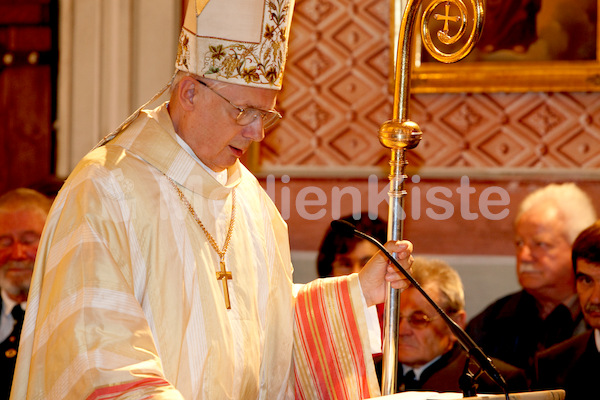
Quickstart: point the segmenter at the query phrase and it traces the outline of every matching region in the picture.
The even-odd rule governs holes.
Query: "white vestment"
[[[166,105],[143,113],[113,140],[89,153],[76,167],[56,199],[40,242],[28,303],[11,398],[16,399],[152,398],[161,399],[293,399],[295,382],[292,359],[294,319],[292,289],[292,269],[286,223],[253,175],[238,162],[229,169],[227,185],[218,184],[177,142]],[[231,217],[233,189],[236,197],[235,223],[224,262],[233,279],[227,282],[232,309],[225,309],[223,282],[215,277],[220,268],[219,257],[167,178],[175,182],[219,247],[223,246]],[[345,291],[360,293],[356,276],[345,279]],[[353,336],[368,349],[368,335],[362,326]],[[365,324],[361,307],[356,307],[360,326]],[[321,385],[316,379],[310,385]],[[362,355],[360,345],[355,351]]]

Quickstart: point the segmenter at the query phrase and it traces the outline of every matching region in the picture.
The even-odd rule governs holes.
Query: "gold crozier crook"
[[[399,240],[403,239],[404,198],[406,194],[404,188],[406,159],[405,150],[415,148],[421,139],[422,133],[418,125],[409,119],[408,106],[410,91],[410,81],[412,61],[412,35],[421,6],[422,0],[408,0],[402,16],[398,39],[398,46],[395,70],[393,118],[383,123],[379,131],[379,139],[382,145],[391,150],[388,228],[388,240]],[[439,61],[448,63],[457,61],[465,57],[471,50],[481,35],[484,18],[484,0],[432,0],[422,12],[421,23],[421,33],[423,45],[432,56]],[[388,284],[384,318],[384,326],[382,384],[382,395],[394,394],[396,389],[397,346],[399,315],[399,292]],[[436,43],[432,38],[428,22],[432,19],[444,22],[442,29],[438,31],[436,36],[439,46],[459,44],[459,48],[447,50],[436,47]],[[466,43],[458,42],[467,34]]]

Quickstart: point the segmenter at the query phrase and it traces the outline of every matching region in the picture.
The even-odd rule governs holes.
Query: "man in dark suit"
[[[572,252],[572,260],[575,273],[576,287],[585,320],[592,329],[537,354],[535,361],[536,381],[533,386],[540,389],[563,388],[566,392],[566,399],[570,400],[591,398],[590,394],[599,392],[598,378],[600,377],[600,220],[582,232],[574,242]]]
[[[0,399],[8,399],[12,382],[24,313],[35,258],[39,241],[51,203],[49,199],[34,190],[21,188],[10,191],[0,197],[0,299],[1,304],[0,319],[0,372]]]
[[[433,307],[416,288],[410,287],[404,291],[400,297],[400,325],[398,331],[398,357],[397,380],[400,391],[425,390],[444,392],[464,392],[474,389],[479,393],[502,393],[503,389],[484,373],[479,374],[479,369],[473,361],[469,362],[470,371],[475,375],[474,379],[466,379],[465,370],[467,355],[458,344],[457,340],[443,319],[438,315]],[[463,286],[458,273],[443,261],[416,258],[412,266],[414,278],[434,301],[461,327],[465,326],[466,317]],[[522,370],[498,360],[493,360],[497,368],[504,377],[511,392],[528,390],[527,380]],[[381,377],[381,364],[376,364],[377,371]],[[463,379],[470,385],[460,385]]]
[[[589,196],[573,183],[548,185],[529,194],[520,205],[514,224],[515,236],[517,277],[522,290],[497,300],[469,322],[467,332],[487,354],[530,372],[535,353],[581,333],[586,329],[575,290],[575,280],[571,263],[571,246],[578,234],[597,220],[596,213]]]

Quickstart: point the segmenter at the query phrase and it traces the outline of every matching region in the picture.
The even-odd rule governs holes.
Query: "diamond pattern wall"
[[[284,87],[279,99],[279,106],[286,116],[281,124],[271,132],[260,146],[259,161],[262,168],[289,166],[313,166],[328,167],[351,166],[372,166],[387,163],[389,151],[380,145],[377,136],[379,126],[391,116],[392,97],[388,92],[389,32],[389,2],[378,0],[299,0],[296,5],[290,40],[290,48]],[[408,154],[411,165],[433,167],[529,168],[548,167],[573,168],[600,168],[600,93],[535,93],[513,94],[494,93],[490,94],[456,94],[414,95],[411,101],[411,118],[420,125],[424,133],[423,139],[417,148]]]

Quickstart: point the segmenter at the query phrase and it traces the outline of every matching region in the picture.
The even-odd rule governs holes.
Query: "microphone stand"
[[[353,235],[367,240],[377,246],[384,255],[390,260],[433,307],[446,323],[454,335],[465,350],[476,362],[503,390],[507,400],[509,400],[508,389],[507,384],[503,377],[494,365],[490,358],[485,355],[483,351],[465,331],[452,319],[447,314],[424,290],[421,286],[401,265],[385,248],[381,243],[374,238],[364,233],[357,230],[351,223],[341,220],[331,222],[331,227],[337,232],[348,235]]]
[[[478,384],[476,383],[476,379],[480,376],[481,370],[476,374],[470,371],[469,367],[470,365],[470,357],[467,357],[465,363],[462,374],[459,379],[459,386],[463,393],[463,397],[476,397]]]

